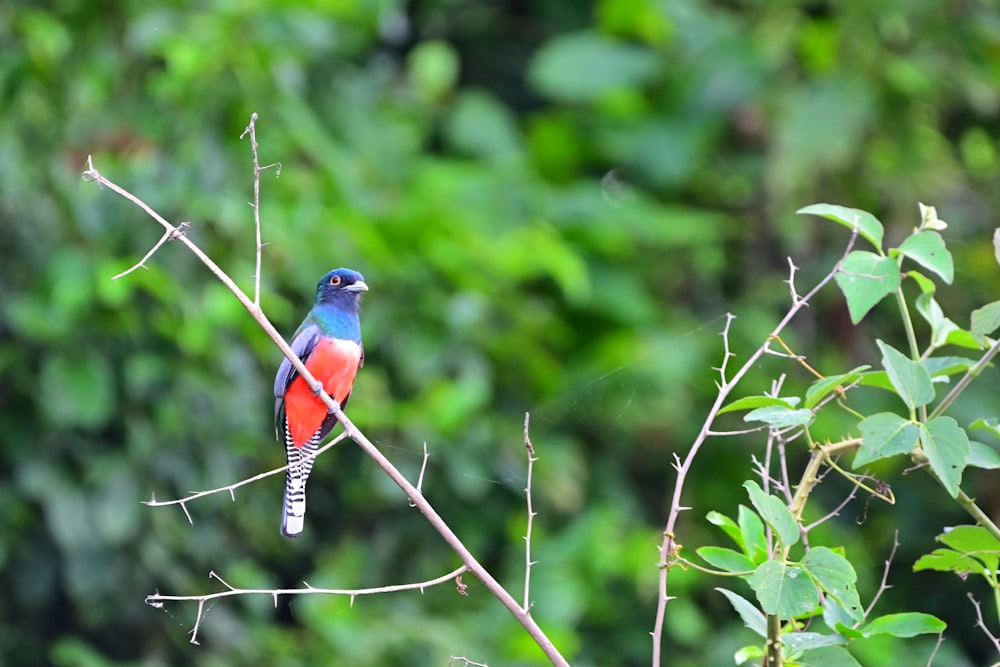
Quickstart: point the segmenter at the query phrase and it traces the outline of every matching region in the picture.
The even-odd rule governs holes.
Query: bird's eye
[[[337,286],[341,284],[342,280],[341,276],[337,275],[332,275],[328,283],[332,286]]]

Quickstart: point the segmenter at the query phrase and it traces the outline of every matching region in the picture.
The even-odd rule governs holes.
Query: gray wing
[[[281,441],[281,424],[283,412],[285,393],[298,374],[286,356],[282,361],[277,372],[274,384],[275,406],[275,424],[277,437]],[[297,331],[291,344],[292,349],[304,363],[315,347],[320,335],[319,329],[314,323],[304,322]]]

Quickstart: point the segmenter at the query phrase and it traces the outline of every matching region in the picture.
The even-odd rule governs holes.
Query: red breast
[[[305,364],[316,379],[323,383],[324,390],[339,403],[343,403],[351,391],[361,359],[361,347],[356,342],[323,337],[316,345]],[[301,377],[296,377],[285,394],[285,412],[293,442],[296,447],[302,447],[319,429],[328,415],[328,409],[311,390]]]

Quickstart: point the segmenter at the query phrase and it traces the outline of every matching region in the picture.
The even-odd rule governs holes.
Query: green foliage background
[[[12,665],[446,665],[451,654],[497,665],[544,665],[544,658],[502,607],[468,576],[468,598],[448,587],[362,600],[234,598],[210,606],[196,647],[186,643],[196,605],[145,606],[144,595],[215,591],[209,570],[240,586],[373,586],[432,578],[458,562],[385,477],[349,443],[322,458],[313,476],[306,536],[294,542],[279,537],[280,479],[191,504],[192,526],[178,509],[148,509],[139,502],[221,485],[281,464],[272,432],[271,381],[280,356],[234,299],[178,244],[165,246],[145,269],[112,283],[154,243],[162,231],[129,203],[80,180],[89,153],[100,170],[174,221],[192,221],[191,236],[248,290],[253,270],[250,149],[239,133],[256,111],[262,160],[283,165],[263,179],[263,305],[277,327],[290,334],[308,309],[317,277],[337,265],[360,269],[372,287],[362,311],[367,361],[349,415],[414,479],[426,441],[431,455],[425,493],[468,545],[514,591],[523,573],[525,457],[520,437],[524,411],[531,411],[536,449],[534,614],[574,665],[648,665],[659,541],[673,480],[671,461],[694,437],[713,395],[725,312],[737,314],[732,341],[738,355],[757,345],[787,304],[787,255],[799,266],[800,292],[834,265],[846,238],[842,228],[792,215],[799,206],[825,200],[872,210],[901,238],[918,223],[917,200],[937,205],[956,259],[958,285],[938,297],[953,318],[997,296],[990,235],[997,207],[1000,17],[991,3],[894,0],[876,3],[601,0],[595,3],[371,0],[128,3],[14,2],[0,4],[0,470],[0,662]],[[959,582],[939,573],[908,572],[943,526],[968,521],[932,482],[895,464],[878,468],[895,486],[897,507],[852,505],[826,530],[829,541],[847,546],[868,596],[875,591],[896,527],[902,541],[885,605],[938,614],[951,625],[937,664],[977,664],[990,655]],[[710,579],[676,570],[667,622],[669,665],[731,664],[733,650],[751,639]],[[871,339],[898,336],[877,314],[859,330],[851,326],[840,295],[831,287],[809,310],[788,342],[826,373],[879,359]],[[712,440],[690,480],[680,541],[691,548],[717,540],[703,514],[736,507],[759,439]],[[933,643],[884,641],[857,657],[869,665],[923,664]],[[990,416],[993,378],[969,395],[968,416]],[[788,367],[768,361],[748,380],[757,393]],[[974,476],[967,486],[996,515],[1000,495]],[[818,517],[847,493],[831,481]],[[810,381],[794,368],[789,383]]]

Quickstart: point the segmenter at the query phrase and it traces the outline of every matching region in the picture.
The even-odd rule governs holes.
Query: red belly
[[[343,403],[350,392],[361,360],[361,348],[357,343],[333,339],[320,339],[305,364],[316,379],[323,383],[324,390],[339,403]],[[318,431],[328,414],[327,408],[301,377],[296,377],[285,394],[285,412],[293,442],[296,447],[302,447]]]

